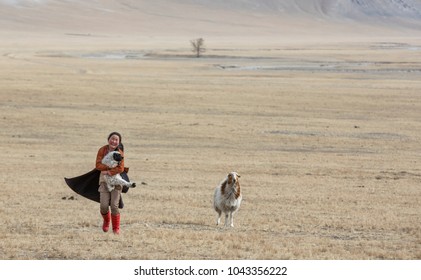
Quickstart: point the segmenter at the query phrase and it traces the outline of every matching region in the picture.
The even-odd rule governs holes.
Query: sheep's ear
[[[241,176],[238,174],[237,175],[240,179]]]

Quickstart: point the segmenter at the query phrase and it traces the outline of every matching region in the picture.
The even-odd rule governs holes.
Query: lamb
[[[117,174],[112,176],[108,175],[104,175],[104,179],[105,179],[108,191],[110,191],[114,190],[115,186],[119,186],[118,185],[127,187],[132,188],[136,187],[136,183],[132,182],[128,182],[122,178],[120,174]],[[115,167],[120,163],[123,158],[120,153],[121,152],[115,151],[108,153],[102,160],[102,164],[106,165],[111,168]]]
[[[233,217],[235,213],[239,210],[242,200],[242,196],[240,190],[239,175],[235,172],[230,172],[224,180],[220,184],[215,190],[214,195],[214,209],[218,214],[217,221],[217,225],[220,225],[221,217],[222,213],[225,213],[225,227],[229,226],[234,227],[233,221]]]

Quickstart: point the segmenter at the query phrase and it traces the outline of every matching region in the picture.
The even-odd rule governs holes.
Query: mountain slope
[[[0,0],[0,31],[61,32],[161,35],[185,35],[196,34],[230,36],[241,35],[252,35],[327,34],[338,32],[345,32],[349,34],[358,34],[376,32],[381,28],[386,32],[397,34],[403,33],[408,36],[421,30],[421,0],[286,0],[157,0],[153,1],[143,0],[76,0],[72,1],[60,0]]]

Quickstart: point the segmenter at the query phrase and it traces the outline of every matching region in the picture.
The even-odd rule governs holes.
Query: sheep
[[[117,174],[112,176],[108,175],[104,175],[104,177],[108,191],[110,191],[114,190],[115,186],[119,185],[122,186],[126,186],[130,188],[132,188],[136,187],[136,183],[132,182],[128,182],[122,178],[120,174]],[[119,151],[115,151],[108,153],[102,160],[102,164],[106,165],[111,168],[113,168],[117,166],[121,161],[123,159]]]
[[[242,200],[242,196],[240,191],[239,174],[236,172],[230,172],[224,180],[215,188],[214,197],[214,208],[218,215],[217,220],[217,227],[220,223],[222,213],[225,213],[225,227],[229,226],[234,227],[233,218],[234,214],[239,210]]]

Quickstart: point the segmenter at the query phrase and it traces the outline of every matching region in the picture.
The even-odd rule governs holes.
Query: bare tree
[[[207,50],[204,47],[204,39],[202,38],[198,38],[190,41],[192,46],[192,50],[196,55],[196,57],[200,57],[201,54]]]

